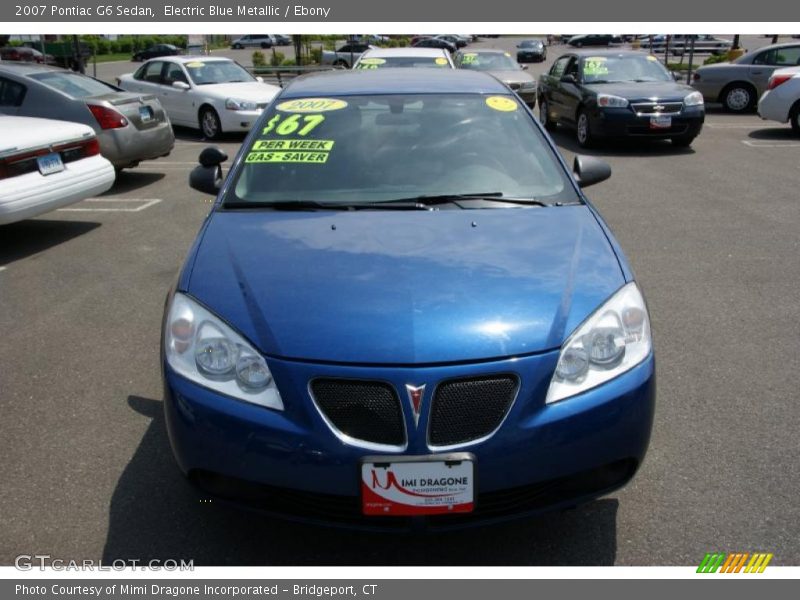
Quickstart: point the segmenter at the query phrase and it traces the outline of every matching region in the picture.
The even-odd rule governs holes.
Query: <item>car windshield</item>
[[[533,48],[537,47],[542,46],[542,42],[534,40],[529,40],[527,41],[522,41],[519,46],[523,48]]]
[[[248,82],[255,81],[255,78],[236,62],[224,60],[226,61],[213,60],[209,61],[198,60],[196,61],[188,62],[184,65],[192,80],[197,85],[207,85],[224,83],[243,82]]]
[[[517,62],[507,53],[477,53],[469,52],[463,54],[460,64],[461,68],[482,71],[515,70],[520,68]]]
[[[48,71],[46,72],[36,73],[29,75],[29,77],[40,82],[69,96],[77,99],[97,96],[119,91],[118,89],[110,85],[81,74],[68,71]]]
[[[387,56],[385,57],[369,57],[363,58],[356,64],[355,68],[361,70],[385,68],[447,68],[449,64],[448,60],[442,56],[437,57],[433,56]]]
[[[545,203],[580,201],[562,166],[529,113],[513,95],[444,94],[400,95],[395,94],[296,99],[284,101],[272,107],[260,122],[224,200],[226,206],[254,203],[307,202],[348,204],[373,203],[420,197],[470,194],[532,199]]]
[[[581,74],[584,83],[649,82],[656,81],[673,81],[671,75],[655,56],[643,54],[642,56],[591,56],[583,58],[581,62]]]

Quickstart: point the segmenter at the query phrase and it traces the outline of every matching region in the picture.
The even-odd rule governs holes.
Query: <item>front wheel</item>
[[[220,120],[216,111],[210,107],[206,107],[201,110],[199,119],[201,131],[206,138],[211,140],[218,139],[222,132]]]
[[[591,131],[591,124],[588,115],[583,111],[581,111],[578,116],[576,133],[577,141],[582,148],[591,148],[595,143],[595,139]]]
[[[751,85],[743,84],[733,84],[726,88],[722,95],[722,102],[726,110],[730,112],[739,113],[749,112],[754,109],[756,102],[756,91]]]
[[[553,131],[556,127],[556,123],[550,119],[549,112],[549,106],[546,99],[543,95],[539,100],[539,120],[542,125],[548,130]]]

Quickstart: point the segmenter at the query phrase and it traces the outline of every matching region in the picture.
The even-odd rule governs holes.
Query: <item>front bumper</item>
[[[701,132],[705,117],[704,107],[684,107],[679,114],[669,115],[671,119],[671,126],[667,128],[651,128],[651,118],[656,114],[639,116],[630,108],[612,108],[596,109],[590,113],[591,127],[592,133],[600,137],[643,137],[650,138],[695,137]]]
[[[535,87],[531,88],[519,89],[520,88],[514,89],[512,85],[513,92],[518,95],[523,102],[527,105],[531,107],[535,105],[537,98],[537,88]]]
[[[456,447],[476,455],[477,511],[469,516],[444,515],[439,521],[443,526],[456,526],[530,514],[596,497],[627,482],[643,459],[648,445],[654,409],[655,391],[654,359],[652,355],[637,367],[608,383],[573,398],[546,406],[543,401],[558,358],[558,351],[539,355],[487,363],[417,368],[384,368],[312,364],[272,359],[268,361],[287,409],[282,413],[222,396],[188,381],[164,365],[166,423],[172,448],[181,469],[212,494],[255,505],[260,509],[306,520],[334,521],[361,527],[384,526],[387,519],[360,516],[358,461],[376,450],[347,443],[335,435],[320,415],[309,395],[309,381],[322,377],[381,380],[393,384],[403,402],[408,434],[407,448],[384,455],[423,455],[436,453],[427,446],[425,411],[429,406],[424,399],[419,429],[414,426],[403,396],[405,384],[435,383],[446,379],[512,372],[521,380],[518,395],[499,429],[485,441]],[[502,501],[502,510],[497,510],[497,498],[516,497],[515,502]],[[396,527],[404,521],[389,517],[389,526]],[[548,496],[558,481],[559,494]]]
[[[262,109],[252,111],[244,110],[238,111],[226,109],[222,109],[219,113],[222,130],[225,132],[248,132],[262,114]]]
[[[169,154],[173,150],[175,137],[170,122],[166,120],[157,125],[146,129],[137,129],[132,125],[117,129],[99,130],[98,135],[102,155],[106,158],[117,168],[122,168],[136,166],[140,161],[155,159]]]
[[[526,62],[540,62],[545,60],[545,52],[517,52],[517,62],[523,63]]]

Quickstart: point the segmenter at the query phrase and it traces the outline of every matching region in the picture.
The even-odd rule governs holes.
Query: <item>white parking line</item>
[[[742,143],[750,147],[757,148],[779,148],[796,147],[800,147],[800,142],[762,142],[746,140],[741,140]]]
[[[4,271],[4,269],[5,271],[7,267],[3,266],[0,266],[0,272]]]
[[[721,129],[751,129],[760,124],[763,124],[759,121],[745,125],[740,123],[713,123],[705,122],[704,127],[714,128]]]
[[[161,199],[118,198],[89,198],[82,201],[89,203],[114,203],[137,202],[142,204],[134,208],[125,208],[121,207],[111,208],[81,208],[75,207],[58,209],[58,211],[67,212],[139,212],[161,202]]]

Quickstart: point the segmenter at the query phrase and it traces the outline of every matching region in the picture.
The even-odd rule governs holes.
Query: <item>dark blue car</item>
[[[634,475],[646,453],[654,410],[655,382],[650,326],[645,302],[615,238],[581,190],[611,174],[606,163],[579,156],[571,173],[536,119],[508,88],[483,72],[394,69],[327,73],[296,79],[273,101],[245,141],[223,182],[220,165],[227,157],[217,148],[206,148],[191,178],[192,187],[218,195],[166,303],[163,344],[166,422],[177,463],[189,478],[210,494],[294,518],[376,528],[401,528],[421,520],[434,529],[481,523],[574,505],[621,487]]]

